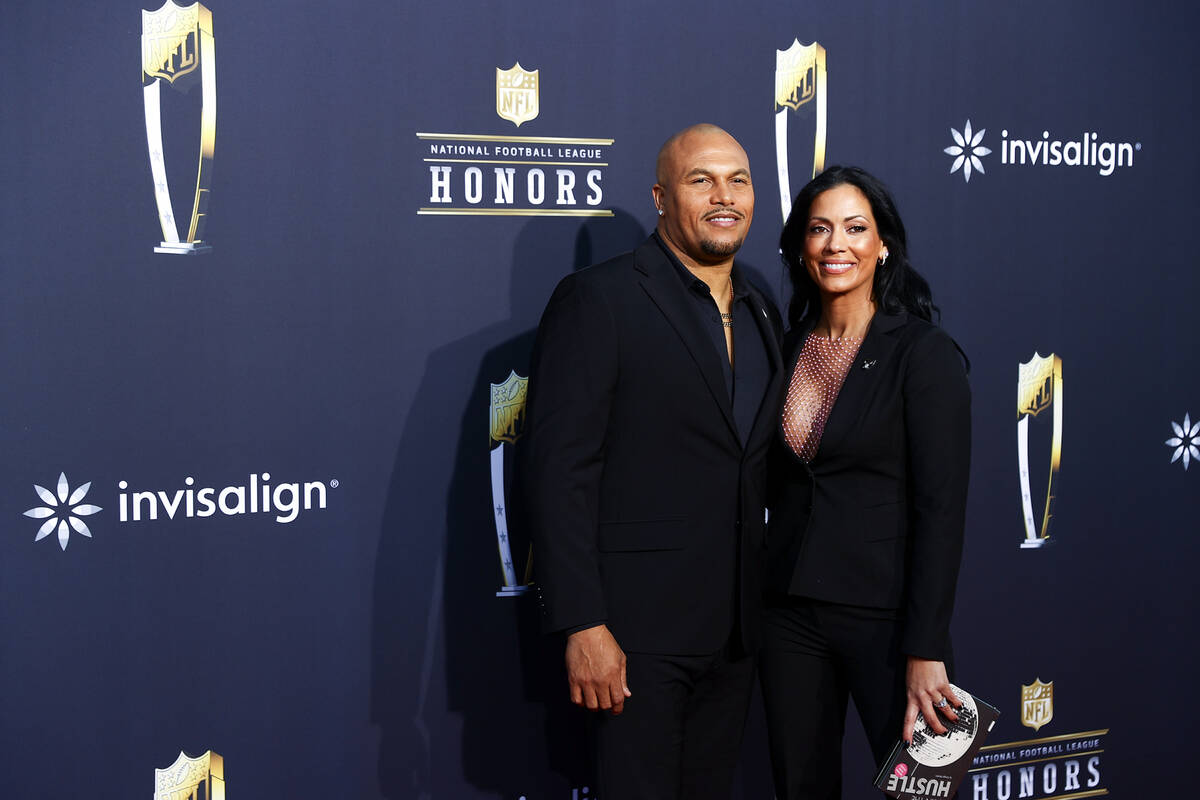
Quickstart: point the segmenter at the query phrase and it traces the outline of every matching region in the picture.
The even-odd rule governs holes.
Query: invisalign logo
[[[273,483],[269,472],[252,472],[244,483],[224,486],[198,486],[195,477],[185,477],[182,486],[164,490],[143,490],[131,487],[127,480],[118,481],[117,509],[119,523],[141,523],[182,518],[198,518],[263,514],[271,516],[277,524],[287,524],[296,520],[303,512],[327,509],[330,490],[339,488],[339,480]],[[34,489],[43,504],[23,512],[24,516],[43,521],[33,539],[38,542],[55,532],[61,549],[66,551],[72,532],[91,539],[94,533],[84,519],[104,510],[101,506],[83,502],[93,487],[92,482],[86,482],[72,489],[64,472],[59,475],[54,491],[37,484]]]
[[[1101,176],[1111,176],[1118,168],[1134,166],[1135,153],[1142,151],[1142,143],[1107,141],[1102,139],[1098,132],[1083,132],[1078,139],[1064,140],[1052,138],[1050,130],[1043,130],[1040,137],[1024,139],[1004,128],[999,146],[1000,166],[1041,166],[1046,167],[1069,166],[1093,167]],[[961,131],[951,127],[951,135],[954,143],[942,151],[954,158],[950,170],[951,174],[961,171],[964,181],[969,183],[973,174],[986,174],[982,158],[994,152],[983,144],[986,129],[974,130],[969,119]]]
[[[276,522],[284,524],[294,521],[302,510],[325,509],[327,504],[327,484],[322,481],[279,483],[272,486],[270,473],[250,473],[247,483],[240,485],[195,488],[195,478],[188,476],[184,481],[184,488],[172,490],[131,491],[127,481],[119,481],[119,518],[121,522],[157,520],[161,514],[168,519],[202,517],[211,517],[218,513],[228,516],[263,513],[273,514]],[[339,482],[335,478],[328,483],[328,488],[338,488]]]
[[[1052,139],[1049,131],[1043,131],[1040,139],[1028,140],[1009,137],[1009,130],[1001,130],[1001,163],[1007,165],[1024,164],[1050,166],[1095,166],[1100,175],[1109,176],[1119,167],[1132,167],[1134,163],[1134,153],[1141,150],[1141,143],[1101,141],[1097,132],[1084,132],[1078,140],[1065,141]]]

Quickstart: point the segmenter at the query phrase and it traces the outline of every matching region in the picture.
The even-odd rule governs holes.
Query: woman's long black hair
[[[795,328],[815,320],[821,312],[820,293],[802,262],[811,204],[816,196],[839,185],[850,184],[861,190],[868,200],[881,238],[887,247],[888,255],[885,263],[876,265],[873,284],[873,296],[878,308],[892,314],[904,311],[930,322],[939,309],[933,304],[929,285],[912,266],[908,258],[906,232],[892,197],[883,183],[861,168],[850,166],[831,166],[818,175],[799,192],[780,237],[780,249],[789,273],[793,291],[787,314],[790,327]]]

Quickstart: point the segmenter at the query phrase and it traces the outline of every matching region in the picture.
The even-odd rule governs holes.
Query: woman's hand
[[[902,736],[904,742],[911,743],[916,718],[919,711],[933,732],[940,735],[947,732],[947,728],[943,725],[935,708],[949,720],[956,721],[958,717],[954,710],[962,706],[962,702],[954,693],[949,684],[944,662],[925,659],[909,656],[907,666],[907,705]],[[944,707],[937,706],[944,701],[949,701]]]

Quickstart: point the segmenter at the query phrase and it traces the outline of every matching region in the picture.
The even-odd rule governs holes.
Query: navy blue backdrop
[[[532,332],[552,287],[567,272],[637,245],[655,224],[649,192],[656,149],[672,131],[701,120],[725,126],[749,151],[759,204],[743,261],[780,302],[787,298],[775,244],[782,221],[775,135],[778,110],[789,120],[792,193],[811,168],[815,98],[793,111],[774,103],[777,51],[818,41],[828,63],[826,163],[857,163],[885,178],[899,199],[915,262],[931,282],[946,326],[971,357],[975,439],[966,549],[955,626],[960,681],[1003,712],[967,788],[974,799],[1183,795],[1194,683],[1200,382],[1195,344],[1197,198],[1196,11],[1192,3],[1040,2],[577,3],[207,2],[215,46],[215,143],[205,255],[163,254],[139,78],[143,6],[130,1],[44,3],[10,2],[0,32],[0,371],[5,377],[0,408],[0,757],[9,797],[141,797],[180,754],[220,753],[228,797],[578,799],[589,796],[582,716],[567,707],[558,644],[540,639],[530,596],[496,596],[503,583],[491,482],[490,386],[527,373]],[[1061,411],[1062,452],[1046,546],[1027,548],[1018,463],[1018,364],[1055,353],[1063,382],[1028,424],[1035,539],[1041,539],[1053,414]],[[193,194],[202,87],[162,88],[164,152],[177,216],[186,221]],[[770,798],[760,713],[751,718],[738,796]],[[852,724],[846,796],[871,797],[866,746]],[[519,517],[509,521],[517,579],[526,565]],[[531,73],[516,90],[496,77],[517,64]],[[513,168],[511,200],[494,171]]]

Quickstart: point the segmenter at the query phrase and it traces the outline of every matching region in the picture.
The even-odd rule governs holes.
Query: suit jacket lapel
[[[757,413],[750,434],[746,437],[747,450],[751,441],[756,441],[764,425],[773,430],[772,423],[778,422],[780,409],[779,400],[779,389],[781,377],[783,373],[783,361],[777,332],[773,327],[762,296],[755,289],[750,289],[748,293],[759,333],[767,350],[771,372],[763,399]]]
[[[887,361],[892,355],[896,345],[890,333],[905,322],[906,316],[904,312],[894,315],[877,312],[855,359],[846,376],[828,419],[814,461],[820,461],[822,451],[836,451],[841,440],[849,434],[855,427],[864,407],[877,390]]]
[[[748,292],[759,332],[766,345],[773,377],[779,373],[782,367],[782,357],[778,333],[771,324],[769,314],[766,308],[766,302],[757,290],[751,288]]]
[[[691,300],[685,295],[686,291],[667,256],[652,237],[635,251],[635,268],[642,273],[640,281],[645,291],[674,328],[692,356],[735,439],[739,441],[719,354],[711,343],[711,337],[701,326],[693,309],[687,305]]]
[[[783,385],[776,398],[776,407],[774,415],[775,425],[775,435],[782,441],[786,441],[783,423],[783,413],[791,383],[801,351],[808,335],[815,325],[816,318],[812,317],[802,326],[789,330],[784,337],[782,352],[786,355],[785,371],[782,377]],[[790,447],[785,447],[786,452],[799,463],[803,462]]]

